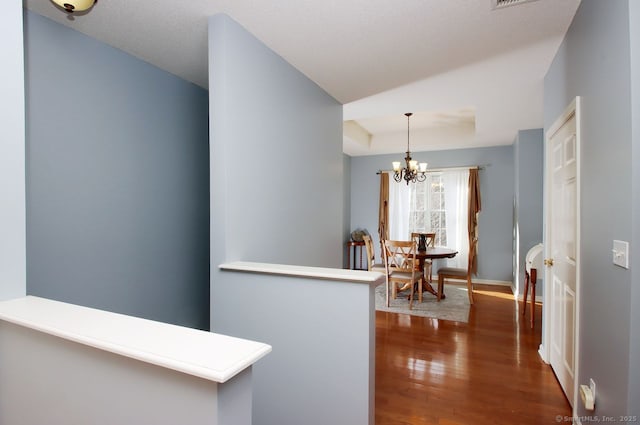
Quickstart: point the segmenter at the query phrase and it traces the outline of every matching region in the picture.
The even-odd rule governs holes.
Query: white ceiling
[[[512,144],[517,130],[542,127],[542,96],[543,78],[581,0],[540,0],[495,10],[491,6],[492,0],[197,0],[182,1],[158,0],[102,0],[88,13],[71,20],[48,0],[23,0],[27,8],[111,45],[200,86],[207,88],[207,16],[225,12],[343,104],[345,121],[355,121],[345,125],[344,152],[350,155],[404,152],[406,148],[406,112],[414,112],[411,123],[411,150],[415,151]],[[452,116],[463,125],[459,128],[450,124]],[[435,125],[433,114],[441,114]],[[473,131],[469,131],[469,120],[473,121]]]

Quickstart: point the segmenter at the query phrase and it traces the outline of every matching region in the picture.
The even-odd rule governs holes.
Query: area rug
[[[411,311],[409,308],[407,296],[410,295],[408,291],[399,292],[396,299],[390,299],[390,306],[386,307],[386,299],[385,292],[386,284],[381,284],[375,290],[376,300],[376,310],[404,314],[468,323],[469,310],[470,308],[466,285],[462,286],[446,284],[445,287],[446,298],[438,302],[435,296],[427,292],[424,293],[422,304],[415,299]]]

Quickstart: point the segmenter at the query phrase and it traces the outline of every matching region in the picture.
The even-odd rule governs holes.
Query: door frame
[[[550,144],[551,138],[570,117],[575,113],[576,125],[576,240],[576,281],[575,314],[574,385],[574,397],[572,401],[574,416],[578,409],[579,385],[579,362],[581,301],[581,186],[581,97],[577,95],[545,133],[544,200],[543,212],[544,222],[544,258],[551,258],[550,245],[546,242],[551,240],[550,226],[548,226],[552,192],[551,183],[552,168],[548,165],[552,163]],[[551,275],[550,267],[545,266],[544,277],[544,294],[542,326],[543,333],[539,351],[540,356],[545,363],[550,364],[551,311],[545,306],[551,306],[551,293],[550,289]]]

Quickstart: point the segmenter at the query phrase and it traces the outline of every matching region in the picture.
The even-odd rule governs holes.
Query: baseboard
[[[499,286],[511,286],[511,283],[507,281],[499,281],[495,280],[479,279],[473,278],[472,281],[473,284],[479,284]],[[445,279],[447,282],[451,281],[455,281],[466,282],[466,278],[457,278],[449,277]],[[433,283],[437,283],[437,277],[434,276]]]
[[[535,300],[537,304],[542,304],[543,302],[543,297],[539,295],[536,295]],[[520,295],[517,297],[519,302],[522,302],[524,297],[522,296],[524,295]],[[529,302],[530,299],[530,295],[527,298]]]
[[[540,344],[539,346],[538,353],[541,359],[544,363],[549,364],[549,363],[545,357],[544,353],[545,353],[544,347],[543,344]]]
[[[511,282],[507,281],[490,280],[484,279],[474,279],[476,278],[472,279],[472,280],[474,284],[497,285],[495,286],[512,286]]]
[[[543,303],[543,296],[541,295],[536,295],[535,299],[536,303],[541,304]],[[509,285],[511,288],[513,294],[516,295],[516,289],[512,282]],[[522,302],[524,298],[523,294],[518,294],[517,297],[518,301],[521,302]],[[528,295],[528,299],[530,299],[529,297]]]

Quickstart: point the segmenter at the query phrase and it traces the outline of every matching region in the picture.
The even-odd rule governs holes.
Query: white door
[[[546,239],[546,247],[545,300],[548,313],[545,317],[549,322],[546,328],[549,332],[549,361],[561,385],[570,404],[574,405],[576,371],[577,311],[577,297],[578,287],[577,270],[578,224],[579,220],[578,207],[578,151],[577,122],[579,110],[579,97],[548,131],[546,143],[547,157],[546,169],[547,174]]]

